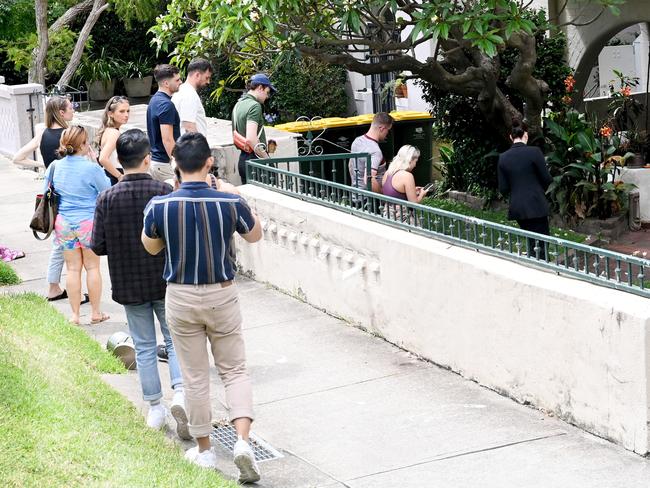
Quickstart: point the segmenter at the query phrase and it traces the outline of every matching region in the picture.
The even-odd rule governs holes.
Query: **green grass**
[[[421,203],[425,205],[443,210],[473,217],[492,222],[517,228],[519,227],[516,221],[508,220],[506,212],[491,210],[477,210],[457,201],[444,199],[425,198]],[[568,241],[581,243],[585,241],[587,237],[583,234],[577,233],[571,230],[551,227],[551,235]]]
[[[120,486],[128,487],[187,486],[236,487],[235,483],[224,480],[217,472],[199,468],[184,461],[181,449],[161,433],[147,428],[142,417],[130,402],[102,381],[100,373],[124,373],[122,364],[103,349],[82,330],[72,325],[43,299],[33,294],[0,296],[0,477],[3,486],[55,487]]]
[[[0,261],[0,286],[5,285],[14,285],[20,283],[20,279],[12,267],[8,264],[3,261]]]

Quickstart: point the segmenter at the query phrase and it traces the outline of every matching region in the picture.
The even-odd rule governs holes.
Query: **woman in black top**
[[[26,160],[27,156],[39,149],[46,169],[57,158],[56,151],[59,147],[61,134],[68,126],[74,115],[74,109],[72,103],[67,98],[60,96],[53,96],[46,102],[45,113],[45,127],[39,124],[36,128],[36,133],[33,139],[17,152],[12,160],[15,164]],[[60,287],[60,282],[64,261],[62,248],[54,244],[49,259],[47,278],[49,285],[47,297],[51,301],[67,298],[67,292]]]
[[[512,125],[511,133],[512,147],[500,155],[498,163],[498,172],[499,190],[503,195],[510,194],[508,218],[516,220],[522,229],[544,235],[550,235],[548,218],[549,212],[549,205],[545,193],[552,180],[546,165],[544,155],[538,147],[527,146],[528,136],[526,123],[514,118]],[[528,256],[536,256],[535,247],[535,239],[528,238]],[[539,257],[544,259],[545,253],[544,242],[539,242]]]
[[[35,152],[38,147],[40,151],[46,169],[50,165],[53,160],[58,159],[56,151],[59,147],[59,143],[62,132],[68,127],[69,123],[74,118],[74,109],[72,103],[67,98],[60,96],[53,96],[47,101],[45,109],[45,127],[37,125],[35,137],[16,153],[13,159],[13,163],[19,163],[25,160],[29,154]]]

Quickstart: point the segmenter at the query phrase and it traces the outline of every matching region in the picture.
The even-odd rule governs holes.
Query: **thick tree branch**
[[[47,53],[49,46],[49,39],[47,23],[48,0],[36,0],[35,7],[36,23],[38,40],[38,44],[32,54],[32,59],[28,74],[28,82],[35,83],[45,84],[45,68]]]
[[[62,28],[67,27],[80,15],[88,13],[92,8],[94,0],[83,0],[83,1],[71,7],[49,27],[49,34],[51,35],[61,30]]]
[[[59,80],[56,84],[61,87],[68,85],[78,66],[81,60],[86,43],[91,31],[102,12],[108,8],[107,0],[94,0],[92,9],[86,20],[77,40],[72,56]]]

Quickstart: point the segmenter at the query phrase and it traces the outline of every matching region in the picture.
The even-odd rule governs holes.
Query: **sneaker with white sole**
[[[249,443],[241,438],[236,442],[233,449],[234,457],[234,462],[240,472],[239,481],[241,483],[253,483],[259,481],[261,477],[259,469],[255,460],[253,451]]]
[[[166,425],[167,421],[167,410],[161,403],[156,405],[150,406],[148,413],[146,422],[148,427],[156,430],[160,430]]]
[[[201,467],[205,468],[216,469],[217,465],[217,460],[216,455],[212,449],[206,450],[199,453],[199,446],[194,447],[189,449],[185,452],[185,459]]]
[[[184,405],[184,392],[176,392],[174,395],[171,406],[171,413],[177,424],[176,430],[179,437],[184,440],[191,440],[192,436],[189,431],[188,420]]]

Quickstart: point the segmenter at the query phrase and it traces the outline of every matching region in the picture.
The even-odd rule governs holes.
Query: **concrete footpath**
[[[516,403],[459,376],[417,358],[404,351],[260,283],[242,278],[238,280],[250,371],[253,377],[256,414],[254,432],[284,456],[260,463],[263,479],[257,486],[282,488],[313,487],[393,488],[403,486],[453,488],[501,487],[646,488],[650,485],[650,461],[531,408]],[[27,257],[11,263],[24,281],[21,285],[0,290],[46,292],[45,276],[51,241],[38,242],[27,228],[35,195],[42,185],[34,172],[14,168],[6,158],[0,157],[0,244],[25,251]],[[105,259],[103,259],[104,296],[103,310],[111,315],[109,322],[83,328],[103,345],[114,331],[127,329],[123,309],[110,300],[110,285]],[[105,379],[145,413],[135,372],[124,375],[109,375]],[[225,416],[223,389],[213,371],[214,417]],[[220,468],[228,477],[236,474],[227,450],[217,447]],[[67,300],[54,304],[63,314],[70,315]],[[89,323],[89,306],[83,305],[82,323]],[[161,373],[168,387],[166,365],[161,364]]]

